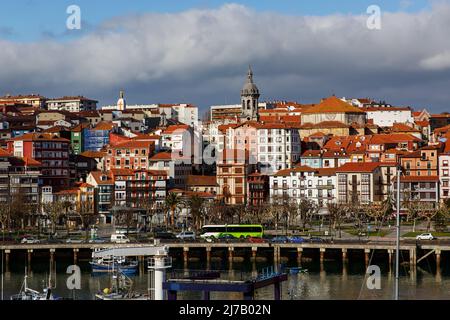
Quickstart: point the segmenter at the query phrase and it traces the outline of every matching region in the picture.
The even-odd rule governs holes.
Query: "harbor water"
[[[316,262],[302,263],[302,268],[308,269],[308,273],[289,274],[287,281],[282,283],[282,300],[338,299],[351,300],[364,299],[393,299],[394,273],[385,265],[380,266],[381,270],[380,289],[368,289],[364,263],[352,262],[345,265],[337,261],[330,261],[321,265]],[[70,260],[66,261],[62,260],[56,264],[56,270],[50,275],[48,262],[42,261],[34,261],[28,271],[28,286],[36,290],[41,290],[49,280],[49,274],[52,281],[53,291],[56,296],[80,300],[94,300],[94,295],[110,285],[110,277],[106,274],[100,276],[91,274],[91,267],[88,260],[82,260],[77,263],[82,273],[80,290],[68,290],[66,282],[70,274],[66,274],[67,267],[72,264]],[[432,265],[425,263],[412,272],[406,267],[401,267],[400,284],[400,299],[450,299],[450,267],[444,263],[439,273]],[[268,267],[267,263],[234,263],[230,266],[227,262],[212,262],[209,270],[221,270],[223,279],[238,280],[247,280],[254,276],[263,268]],[[10,296],[19,293],[25,275],[25,264],[21,261],[11,261],[9,268],[4,274],[4,299],[10,299]],[[136,276],[131,277],[136,292],[149,293],[149,275],[146,269],[142,269]],[[184,269],[183,263],[175,262],[172,269],[167,271],[167,277],[171,277],[174,269],[181,273],[196,270],[206,270],[206,266],[201,262],[192,262],[187,265],[188,269]],[[242,300],[242,294],[234,293],[211,292],[211,300]],[[255,300],[268,300],[273,299],[273,287],[269,286],[256,291]],[[177,299],[202,300],[201,292],[180,292]],[[286,264],[291,267],[298,266],[295,262]]]

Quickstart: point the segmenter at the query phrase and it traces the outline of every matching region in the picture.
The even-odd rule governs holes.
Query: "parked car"
[[[263,238],[253,237],[249,237],[247,240],[248,242],[253,243],[264,243],[268,242],[267,240]]]
[[[233,241],[237,241],[238,239],[232,235],[230,234],[225,233],[221,233],[218,237],[219,242],[220,241],[224,241],[228,242]]]
[[[156,232],[154,236],[154,238],[158,239],[162,239],[171,240],[177,239],[176,235],[171,232],[161,231],[163,232]]]
[[[311,237],[309,240],[309,242],[314,243],[322,243],[327,242],[323,239],[318,237]]]
[[[92,243],[104,243],[108,241],[106,239],[98,238],[93,238],[95,239],[91,239],[87,242]]]
[[[306,241],[306,239],[302,237],[296,236],[290,236],[292,237],[288,237],[288,242],[293,243],[305,243]]]
[[[39,244],[40,242],[40,240],[32,237],[26,237],[28,238],[23,238],[21,241],[22,244]]]
[[[271,243],[287,243],[289,242],[289,238],[286,236],[277,236],[271,239]]]
[[[60,239],[52,238],[50,238],[44,241],[47,243],[52,244],[59,244],[64,243],[64,241]]]
[[[67,243],[71,244],[69,243],[79,244],[85,242],[85,240],[81,239],[72,239],[70,238],[66,240],[66,244]]]
[[[194,232],[192,231],[184,231],[176,235],[176,238],[182,240],[195,240],[196,238],[196,236]]]
[[[425,233],[421,234],[417,236],[416,235],[416,240],[435,240],[436,238],[430,233]]]
[[[111,237],[111,242],[116,243],[129,243],[130,241],[130,240],[126,235],[122,234],[112,234]]]

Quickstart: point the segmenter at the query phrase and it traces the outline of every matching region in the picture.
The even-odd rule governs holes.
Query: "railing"
[[[147,259],[148,264],[148,268],[156,269],[159,268],[171,268],[172,266],[172,257],[167,257],[159,258],[151,257]]]

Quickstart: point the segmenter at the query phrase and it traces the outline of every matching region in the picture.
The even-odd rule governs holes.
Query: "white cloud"
[[[445,70],[450,68],[450,51],[440,53],[431,57],[425,59],[420,62],[420,64],[424,69],[433,70]]]
[[[422,85],[428,96],[418,100],[422,103],[442,106],[440,101],[432,101],[433,83],[450,82],[450,75],[439,72],[450,66],[450,44],[447,33],[450,28],[450,6],[446,4],[435,5],[431,10],[414,14],[398,13],[383,13],[382,30],[368,30],[366,26],[367,15],[363,11],[360,16],[338,15],[319,17],[291,16],[273,13],[259,13],[241,5],[229,4],[213,10],[192,10],[171,14],[147,14],[123,17],[105,22],[98,28],[79,39],[63,42],[52,40],[36,43],[21,44],[8,41],[0,41],[0,91],[18,93],[41,91],[45,94],[59,95],[70,94],[88,94],[109,103],[115,99],[117,89],[126,88],[128,97],[137,102],[170,101],[183,100],[200,104],[228,102],[238,98],[239,90],[245,77],[246,67],[250,62],[254,67],[255,78],[265,98],[295,98],[300,100],[317,99],[332,93],[353,96],[363,94],[382,99],[392,99],[401,103],[412,103],[406,89]],[[389,96],[377,96],[388,92]]]

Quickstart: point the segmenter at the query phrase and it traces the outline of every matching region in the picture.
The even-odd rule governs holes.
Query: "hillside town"
[[[196,230],[206,223],[260,223],[274,228],[284,224],[309,223],[315,219],[327,219],[337,225],[344,216],[362,214],[376,220],[391,219],[397,193],[397,178],[400,174],[401,214],[408,219],[427,222],[429,230],[437,227],[442,212],[447,212],[450,195],[450,113],[437,114],[408,106],[397,106],[370,98],[357,98],[328,96],[313,104],[287,101],[260,102],[261,94],[250,67],[236,104],[211,106],[206,117],[200,120],[198,107],[189,103],[128,105],[122,90],[116,105],[100,106],[96,100],[80,96],[49,98],[36,94],[14,96],[9,94],[0,98],[0,202],[0,223],[3,229],[85,229],[93,225],[123,226],[147,231],[156,226]]]

